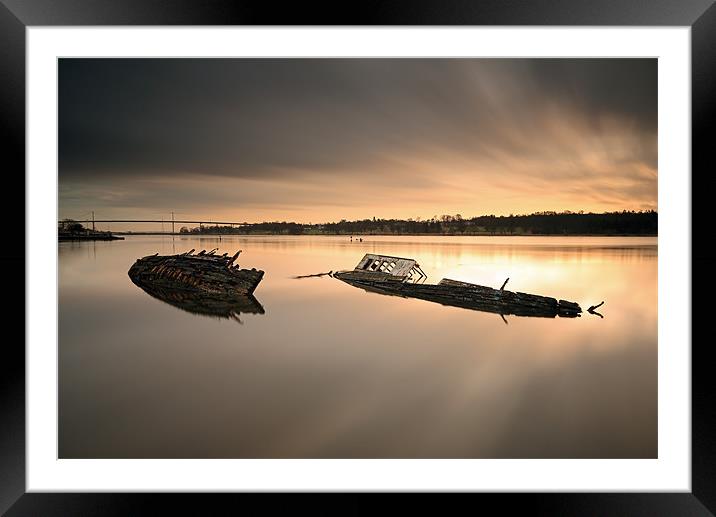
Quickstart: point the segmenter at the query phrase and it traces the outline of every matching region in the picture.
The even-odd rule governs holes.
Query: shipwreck
[[[414,259],[372,254],[366,254],[353,270],[346,270],[333,273],[334,277],[348,284],[374,293],[426,300],[446,305],[499,314],[503,316],[507,315],[541,317],[579,317],[582,311],[578,303],[538,295],[504,290],[508,278],[499,289],[450,279],[442,279],[436,284],[425,283],[427,276]]]
[[[255,269],[243,269],[235,262],[242,250],[230,257],[227,253],[216,255],[217,248],[208,252],[204,251],[194,254],[194,249],[181,254],[164,256],[157,254],[137,259],[128,272],[130,279],[140,287],[148,286],[153,289],[183,291],[200,294],[218,299],[240,295],[250,295],[254,292],[264,275],[264,271]]]

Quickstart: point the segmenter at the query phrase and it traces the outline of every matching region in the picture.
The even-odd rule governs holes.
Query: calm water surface
[[[121,242],[59,243],[59,456],[66,458],[355,458],[530,458],[657,457],[657,238],[529,237],[366,237],[361,244],[344,237],[202,237],[132,236]],[[507,288],[577,301],[584,308],[604,300],[603,318],[588,314],[576,319],[507,317],[507,325],[498,315],[366,292],[328,277],[293,280],[298,275],[353,268],[365,252],[416,258],[433,283],[444,277],[498,287],[509,277]],[[157,252],[168,254],[216,247],[231,254],[242,248],[239,265],[267,271],[255,294],[266,313],[240,315],[241,322],[187,313],[148,295],[131,282],[126,272],[137,258]]]

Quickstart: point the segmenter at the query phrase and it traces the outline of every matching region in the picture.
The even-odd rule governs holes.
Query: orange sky
[[[532,60],[442,59],[432,60],[258,60],[78,60],[60,61],[60,132],[59,189],[60,217],[84,218],[93,209],[97,218],[170,218],[173,210],[177,218],[247,221],[284,220],[313,223],[362,218],[420,218],[459,213],[465,217],[553,210],[598,211],[657,209],[656,60]]]

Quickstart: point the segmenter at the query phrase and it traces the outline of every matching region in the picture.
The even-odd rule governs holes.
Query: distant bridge
[[[87,220],[72,219],[72,221],[82,223],[169,223],[192,224],[213,225],[246,226],[253,223],[241,222],[208,221],[190,220],[175,220],[167,219],[149,220],[127,219],[85,219]]]
[[[175,232],[175,224],[196,224],[210,226],[228,226],[232,227],[239,226],[247,226],[251,224],[246,222],[215,221],[189,220],[182,220],[174,219],[174,213],[170,219],[94,219],[94,212],[91,212],[93,218],[89,219],[73,219],[73,221],[80,223],[92,223],[92,230],[95,230],[95,223],[161,223],[162,225],[165,223],[171,223],[172,233],[173,235]]]

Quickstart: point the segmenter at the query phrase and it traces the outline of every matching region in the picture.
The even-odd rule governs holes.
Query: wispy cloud
[[[215,59],[211,60],[99,59],[62,59],[59,70],[59,164],[61,216],[93,209],[115,214],[177,210],[220,213],[238,220],[276,219],[329,220],[377,215],[389,217],[431,216],[436,213],[508,213],[534,210],[656,208],[657,164],[656,60],[650,59],[401,59]]]

